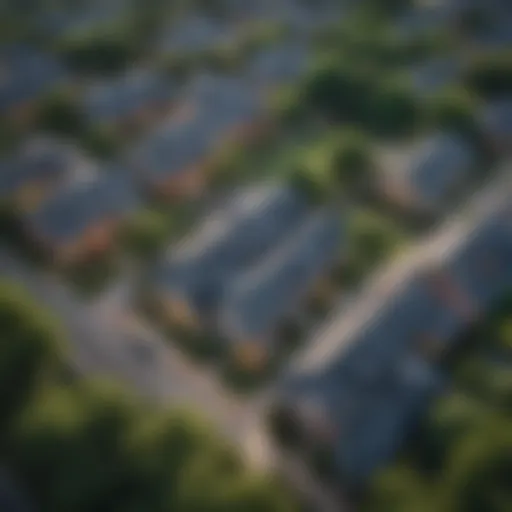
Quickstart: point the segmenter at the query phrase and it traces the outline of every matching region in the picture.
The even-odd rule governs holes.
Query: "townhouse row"
[[[494,305],[512,291],[512,217],[510,193],[506,202],[497,204],[492,213],[478,223],[437,259],[407,274],[377,300],[377,308],[367,320],[345,329],[341,323],[328,351],[323,352],[314,346],[293,367],[281,382],[275,404],[275,415],[296,431],[306,451],[322,450],[329,455],[337,478],[350,487],[364,485],[373,474],[396,456],[433,397],[443,389],[448,379],[439,364],[447,353],[454,349],[465,332],[487,314]]]
[[[200,330],[219,333],[223,343],[239,365],[255,371],[265,366],[279,348],[280,332],[284,322],[295,318],[304,311],[308,298],[322,292],[323,279],[344,256],[346,229],[342,216],[337,209],[329,206],[315,207],[296,191],[284,185],[265,183],[240,189],[218,210],[209,214],[195,231],[179,244],[172,247],[154,271],[150,288],[161,317],[166,321],[196,332]]]

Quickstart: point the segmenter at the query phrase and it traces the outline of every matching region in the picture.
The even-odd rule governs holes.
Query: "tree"
[[[147,210],[143,210],[132,218],[126,227],[124,235],[125,242],[131,251],[140,256],[151,256],[160,248],[165,244],[169,236],[170,224],[164,216],[153,211]]]
[[[339,62],[337,58],[330,57],[321,60],[305,79],[305,100],[312,106],[318,109],[330,118],[335,120],[360,121],[364,116],[366,106],[375,86],[375,76],[371,66],[360,65],[353,61],[349,62],[345,61]]]
[[[351,220],[349,227],[349,245],[350,249],[348,266],[353,274],[358,277],[362,276],[377,264],[389,256],[400,244],[403,238],[402,234],[391,221],[372,212],[362,211],[356,214]]]
[[[78,136],[81,132],[83,128],[83,120],[81,114],[74,98],[68,93],[61,91],[57,91],[44,98],[41,102],[39,111],[38,122],[39,127],[43,130],[66,136]]]
[[[421,109],[418,100],[411,89],[406,82],[399,81],[394,79],[384,81],[380,87],[377,87],[369,101],[366,116],[368,126],[380,134],[391,136],[409,134],[419,124]]]
[[[334,173],[341,184],[350,187],[367,184],[370,179],[370,172],[372,164],[371,150],[369,141],[362,132],[353,130],[345,130],[336,135],[336,140],[333,159]]]
[[[50,317],[40,311],[24,291],[3,280],[0,284],[0,321],[2,332],[2,338],[0,342],[0,404],[2,408],[0,415],[0,446],[5,440],[6,430],[28,400],[37,392],[40,385],[44,383],[45,379],[57,372],[60,364],[60,333]]]
[[[197,416],[182,410],[158,412],[150,405],[128,397],[122,389],[106,382],[85,380],[64,385],[59,383],[60,354],[56,345],[60,336],[57,328],[16,288],[3,283],[0,292],[0,319],[3,335],[0,347],[0,427],[0,458],[25,485],[27,490],[42,512],[116,512],[191,512],[199,510],[206,512],[236,512],[240,510],[259,512],[286,512],[294,509],[287,494],[280,486],[264,480],[244,467],[240,458]]]
[[[450,454],[444,479],[444,509],[456,512],[504,512],[508,510],[512,501],[512,459],[510,455],[512,451],[512,423],[509,417],[492,415],[487,417],[487,421],[460,438],[453,448]]]
[[[85,37],[63,41],[60,45],[59,51],[69,63],[72,68],[82,72],[109,74],[114,74],[123,70],[135,59],[136,53],[136,48],[133,40],[128,33],[122,34],[94,33]]]
[[[493,53],[480,55],[475,57],[468,67],[465,73],[464,83],[472,90],[479,95],[485,98],[500,96],[512,93],[512,56],[510,51],[498,51]]]
[[[114,131],[116,130],[105,126],[89,126],[84,129],[80,136],[81,146],[92,155],[101,158],[111,158],[117,151],[122,143],[120,136]]]
[[[456,131],[469,136],[475,136],[477,129],[477,124],[475,115],[477,108],[476,98],[467,90],[458,88],[449,88],[434,96],[428,109],[433,126],[442,130],[452,131]]]

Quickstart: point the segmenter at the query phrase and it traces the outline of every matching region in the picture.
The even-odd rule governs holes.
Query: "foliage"
[[[337,178],[342,185],[350,186],[363,185],[367,184],[370,179],[370,172],[372,165],[372,156],[370,143],[365,134],[359,131],[346,129],[336,134],[336,138],[333,157],[334,172]]]
[[[79,38],[63,41],[60,45],[59,50],[71,67],[79,71],[93,73],[112,74],[123,70],[133,61],[136,54],[136,50],[133,39],[125,34],[118,34],[98,33]]]
[[[64,91],[56,91],[41,100],[37,124],[43,130],[66,136],[76,136],[80,134],[83,128],[83,120],[76,102],[72,95]]]
[[[465,74],[465,82],[470,89],[485,98],[510,94],[512,90],[512,54],[508,51],[499,51],[489,54],[477,55],[470,64]]]
[[[246,470],[230,446],[225,445],[200,418],[184,410],[157,412],[152,407],[131,399],[118,387],[103,381],[79,381],[61,385],[57,378],[60,361],[58,342],[61,335],[49,319],[19,289],[3,282],[0,291],[0,317],[3,335],[0,347],[0,405],[2,409],[0,427],[0,458],[24,484],[31,497],[42,512],[113,512],[117,511],[186,512],[235,512],[242,510],[257,512],[286,512],[296,510],[287,494],[280,486]]]
[[[124,237],[125,242],[131,251],[140,256],[149,256],[153,254],[166,243],[169,232],[169,223],[164,216],[150,210],[143,210],[130,220],[125,230]]]
[[[471,93],[464,89],[458,88],[449,88],[436,95],[432,100],[428,109],[431,118],[431,122],[434,127],[450,131],[456,131],[468,135],[475,134],[477,130],[475,116],[477,108],[476,98]]]

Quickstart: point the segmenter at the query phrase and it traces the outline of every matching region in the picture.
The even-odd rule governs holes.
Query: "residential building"
[[[80,180],[84,177],[89,177],[94,171],[92,165],[77,147],[67,142],[44,136],[36,136],[29,140],[11,157],[2,163],[3,170],[0,176],[0,197],[18,210],[27,211],[35,209],[60,188],[70,182]]]
[[[236,27],[219,20],[200,15],[193,15],[180,20],[172,26],[166,29],[158,44],[159,52],[164,55],[189,56],[205,53],[217,48],[225,46],[236,42],[237,34]]]
[[[247,77],[250,83],[266,91],[271,92],[280,87],[292,84],[304,74],[307,69],[309,60],[307,46],[300,42],[296,41],[294,42],[286,42],[278,46],[273,46],[264,49],[257,53],[250,63],[247,73]]]
[[[5,468],[0,468],[0,510],[3,512],[31,512],[36,510],[25,494],[24,489],[22,491],[19,487],[18,482],[14,481],[14,480]]]
[[[508,207],[498,212],[490,218],[476,225],[465,242],[454,248],[443,263],[445,270],[470,297],[477,306],[480,313],[485,314],[507,291],[512,290],[512,209]]]
[[[27,45],[15,44],[0,48],[0,116],[5,117],[22,126],[26,126],[32,122],[37,112],[38,100],[45,94],[62,85],[66,82],[67,75],[62,64],[53,57]]]
[[[105,176],[64,188],[54,195],[38,209],[25,215],[23,221],[27,234],[42,251],[57,264],[70,265],[83,262],[91,258],[105,254],[112,248],[118,228],[127,215],[137,206],[138,202],[134,189],[124,173],[116,169],[104,170]]]
[[[131,159],[142,180],[150,190],[164,197],[194,196],[200,194],[206,185],[209,172],[214,166],[216,159],[228,144],[249,143],[256,139],[267,125],[265,115],[261,112],[258,98],[242,87],[237,80],[226,79],[202,75],[192,83],[185,96],[181,99],[175,113],[168,122],[146,138],[136,149]]]
[[[392,297],[388,297],[374,317],[355,331],[346,333],[340,332],[345,349],[329,360],[307,362],[293,369],[282,383],[283,397],[277,401],[297,422],[307,444],[314,446],[326,446],[333,455],[334,467],[345,484],[358,486],[365,483],[370,476],[394,457],[421,411],[428,405],[428,400],[438,388],[442,380],[433,367],[440,355],[465,329],[472,310],[467,298],[442,272],[436,275],[417,275],[398,285]]]
[[[281,322],[304,310],[304,301],[315,291],[315,287],[342,255],[342,228],[339,213],[330,209],[312,213],[294,230],[285,236],[278,246],[226,285],[219,316],[220,329],[231,343],[238,364],[253,364],[255,357],[260,364],[271,356]]]
[[[461,75],[463,65],[460,59],[454,56],[444,56],[435,58],[421,64],[412,70],[411,77],[412,85],[415,92],[421,95],[431,95],[438,92],[448,85],[453,85]]]
[[[493,101],[485,107],[481,113],[480,121],[483,133],[489,145],[498,155],[503,154],[510,154],[512,150],[512,97],[498,99]]]
[[[401,208],[430,216],[436,216],[444,212],[453,196],[470,180],[475,163],[475,154],[473,150],[460,136],[449,133],[440,133],[418,143],[408,151],[400,151],[399,155],[384,155],[383,172],[380,185],[385,196],[392,202]]]
[[[316,354],[311,353],[294,365],[281,384],[281,395],[277,402],[279,408],[298,425],[306,445],[326,446],[333,455],[333,462],[343,483],[351,485],[364,484],[373,473],[394,458],[422,412],[443,383],[443,379],[436,369],[437,364],[469,328],[502,297],[512,289],[512,213],[509,205],[501,205],[496,211],[482,220],[447,252],[441,253],[428,266],[417,270],[380,297],[379,306],[372,316],[348,329],[340,329],[338,342],[332,351]]]
[[[288,188],[276,187],[271,184],[264,184],[237,191],[222,208],[209,214],[205,221],[179,246],[171,248],[165,260],[155,273],[155,290],[164,311],[164,315],[172,321],[186,325],[196,325],[205,319],[209,319],[217,308],[224,287],[232,277],[262,257],[285,237],[289,232],[300,224],[308,210],[307,201]]]
[[[134,70],[116,79],[91,86],[85,93],[82,106],[85,117],[92,126],[97,125],[120,128],[129,131],[141,127],[145,127],[160,120],[169,113],[176,86],[159,74],[144,70]]]

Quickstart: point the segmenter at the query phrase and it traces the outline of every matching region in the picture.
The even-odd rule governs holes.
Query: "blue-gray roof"
[[[63,65],[58,60],[51,56],[25,45],[11,45],[0,49],[0,114],[22,102],[34,99],[47,92],[65,79],[66,75]]]
[[[512,289],[512,215],[510,209],[501,212],[477,226],[466,241],[460,247],[456,247],[446,263],[447,271],[464,290],[477,301],[478,306],[485,311],[506,292]]]
[[[86,92],[83,103],[84,111],[90,122],[114,121],[127,116],[146,106],[157,105],[170,100],[175,89],[173,84],[160,75],[144,71],[142,72],[132,72],[120,78],[105,83],[94,85]]]
[[[165,31],[160,43],[160,49],[165,52],[200,52],[230,41],[234,34],[230,31],[232,27],[213,19],[208,18],[204,16],[191,16],[179,21],[176,25]]]
[[[236,278],[226,289],[222,313],[228,335],[235,341],[250,339],[261,339],[270,335],[278,322],[294,309],[314,282],[339,255],[342,236],[342,228],[339,212],[330,210],[313,213],[302,225],[292,232],[267,256]]]
[[[93,181],[79,184],[65,188],[59,191],[39,209],[27,215],[25,219],[33,232],[44,239],[54,243],[65,243],[82,234],[87,228],[112,216],[121,216],[130,212],[138,205],[138,199],[132,184],[120,169],[105,170],[107,174]]]
[[[155,133],[149,135],[135,151],[134,162],[136,167],[145,171],[149,180],[178,173],[199,162],[217,148],[223,137],[233,129],[256,120],[260,112],[257,98],[241,87],[237,81],[226,80],[206,79],[197,81],[187,93],[187,104],[190,105],[191,115],[185,119],[173,119]]]
[[[484,128],[491,136],[502,137],[512,137],[512,97],[508,97],[503,99],[497,100],[491,103],[484,108],[482,114],[482,123]]]
[[[248,78],[254,83],[265,85],[284,85],[297,79],[306,71],[308,63],[308,56],[307,47],[300,43],[286,43],[281,45],[262,50],[255,56],[250,64],[248,74]]]
[[[256,186],[237,192],[222,210],[212,213],[197,231],[171,252],[169,258],[157,274],[158,282],[196,303],[210,302],[218,297],[222,285],[226,280],[254,261],[261,257],[302,221],[308,209],[307,201],[288,188],[276,187],[270,184]]]
[[[26,495],[20,490],[17,484],[10,476],[3,467],[0,471],[0,510],[3,512],[28,512],[34,510]]]
[[[77,161],[78,155],[76,148],[62,142],[49,138],[33,139],[28,143],[16,154],[7,160],[0,163],[2,170],[0,174],[0,195],[7,198],[23,185],[33,181],[59,179],[72,171]]]
[[[407,178],[414,193],[422,203],[433,206],[440,206],[457,185],[463,184],[465,178],[468,178],[471,171],[475,155],[472,149],[461,137],[451,134],[439,134],[424,142],[420,147],[407,170]]]
[[[412,78],[412,84],[415,90],[420,93],[433,93],[448,85],[453,84],[459,78],[462,68],[461,60],[454,57],[439,57],[420,65],[413,69],[411,74]]]

